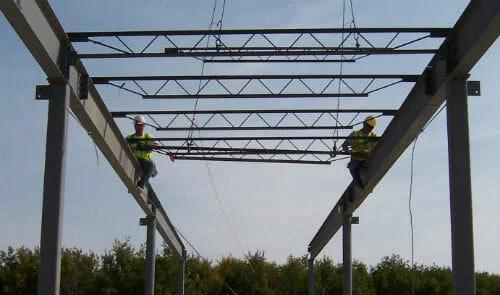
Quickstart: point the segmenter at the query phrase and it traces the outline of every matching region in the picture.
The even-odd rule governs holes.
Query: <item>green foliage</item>
[[[10,295],[25,294],[36,294],[37,292],[38,269],[39,259],[39,249],[36,248],[32,251],[24,247],[19,248],[15,250],[11,247],[8,247],[7,252],[3,251],[0,251],[0,285],[2,288],[0,294]]]
[[[308,293],[308,278],[307,257],[288,257],[286,263],[279,265],[267,261],[262,250],[246,254],[245,260],[228,256],[215,263],[193,256],[188,256],[185,265],[185,295],[202,295],[242,294],[249,295],[295,295]],[[61,276],[60,295],[96,294],[101,295],[126,294],[143,294],[145,277],[145,249],[143,245],[137,252],[131,245],[128,239],[115,241],[111,250],[101,256],[75,248],[63,248],[61,259]],[[412,286],[416,295],[447,295],[453,293],[453,281],[451,269],[445,267],[416,265],[412,266],[396,254],[385,258],[369,271],[366,265],[357,261],[353,261],[353,295],[399,294],[412,294]],[[16,249],[10,247],[5,251],[0,251],[0,295],[13,295],[36,294],[39,258],[39,249],[30,250],[24,247]],[[156,259],[155,295],[178,295],[179,260],[174,253],[165,244]],[[328,295],[342,294],[343,282],[343,272],[342,265],[327,257],[315,260],[315,294]],[[482,272],[476,274],[477,295],[500,295],[500,276]]]
[[[93,252],[85,253],[80,249],[74,248],[69,249],[67,248],[62,248],[61,267],[61,277],[60,286],[61,294],[69,294],[74,295],[85,294],[89,294],[94,291],[98,269],[98,257]]]
[[[399,255],[392,255],[391,257],[385,256],[381,262],[371,269],[371,273],[373,280],[376,294],[395,295],[402,295],[411,294],[411,268],[409,265],[408,261],[404,261]]]

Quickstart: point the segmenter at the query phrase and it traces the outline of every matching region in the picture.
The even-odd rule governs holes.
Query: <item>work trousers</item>
[[[355,182],[359,187],[364,188],[364,184],[360,176],[360,170],[363,166],[365,161],[363,160],[361,161],[351,158],[351,160],[348,165],[349,170]]]
[[[140,181],[138,182],[138,186],[143,187],[149,183],[149,179],[150,179],[153,173],[155,166],[154,162],[152,160],[138,159],[137,159],[140,165],[142,171],[142,175]]]

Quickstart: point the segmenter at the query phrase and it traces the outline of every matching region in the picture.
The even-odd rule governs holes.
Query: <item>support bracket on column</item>
[[[48,100],[53,97],[54,89],[53,85],[37,85],[36,88],[35,99],[38,100]]]
[[[359,217],[355,216],[351,217],[351,224],[359,224]]]
[[[481,96],[480,81],[467,81],[467,95],[470,96]]]

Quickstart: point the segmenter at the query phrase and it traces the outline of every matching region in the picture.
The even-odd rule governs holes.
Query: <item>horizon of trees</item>
[[[257,251],[246,255],[245,259],[238,259],[230,256],[224,257],[219,261],[208,261],[193,255],[188,256],[185,269],[185,295],[203,294],[212,295],[232,294],[257,295],[261,294],[290,295],[307,294],[308,278],[307,257],[294,257],[290,255],[284,265],[267,261],[263,251]],[[60,295],[101,294],[105,295],[118,294],[144,294],[146,248],[143,244],[138,250],[134,249],[127,238],[121,241],[115,240],[112,249],[99,256],[90,250],[86,252],[74,247],[62,249]],[[368,267],[360,261],[353,261],[353,294],[358,295],[449,294],[453,293],[452,270],[448,267],[416,265],[412,268],[409,263],[396,254],[383,258],[377,265]],[[6,251],[0,250],[0,295],[37,294],[39,248],[30,249],[23,247],[15,249],[9,246]],[[165,244],[156,257],[155,284],[155,294],[164,295],[172,295],[178,292],[179,261]],[[314,269],[315,281],[315,294],[321,295],[342,294],[342,263],[334,263],[332,259],[325,256],[316,260]],[[479,271],[476,275],[476,295],[500,295],[500,275]]]

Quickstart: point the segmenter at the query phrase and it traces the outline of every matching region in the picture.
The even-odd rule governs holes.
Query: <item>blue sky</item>
[[[173,223],[205,257],[215,260],[228,255],[240,257],[247,251],[264,250],[269,260],[283,263],[289,254],[300,256],[306,254],[308,244],[350,181],[345,161],[326,166],[292,165],[288,164],[208,163],[219,197],[243,248],[235,240],[220,210],[204,162],[171,161],[156,155],[160,175],[151,182]],[[0,188],[0,221],[3,225],[0,240],[0,248],[25,246],[32,247],[39,244],[46,129],[47,101],[34,101],[35,85],[46,83],[44,74],[4,17],[0,17],[0,65],[0,96],[3,102],[0,112],[0,129],[4,139],[0,148],[0,174],[3,184]],[[145,241],[146,229],[138,225],[142,212],[102,155],[96,156],[95,147],[84,130],[71,117],[69,123],[64,215],[63,246],[90,249],[98,253],[110,248],[114,240],[129,236],[136,247]],[[500,205],[496,148],[499,144],[498,112],[495,108],[498,90],[499,47],[497,41],[471,72],[471,80],[481,80],[482,96],[469,98],[469,107],[476,270],[500,273],[500,257],[497,250],[500,243],[499,218]],[[415,231],[415,262],[423,264],[451,265],[446,116],[444,111],[420,136],[416,147],[413,204]],[[169,1],[151,0],[146,4],[135,1],[93,1],[60,0],[50,2],[65,31],[205,29],[209,24],[214,1]],[[396,253],[409,260],[411,251],[408,205],[411,149],[405,152],[356,213],[361,223],[353,227],[353,257],[370,265],[376,264],[384,256]],[[241,28],[341,27],[342,5],[340,1],[242,1],[227,1],[223,25],[226,29]],[[452,27],[468,1],[376,1],[354,1],[357,27]],[[102,62],[84,61],[91,75],[162,74],[200,74],[201,65],[167,61]],[[137,109],[192,109],[194,102],[145,102],[135,96],[102,86],[99,91],[110,110]],[[399,73],[420,74],[430,57],[409,58],[404,64],[387,58],[377,63],[344,68],[353,73]],[[368,100],[341,101],[341,107],[399,107],[412,85],[404,85],[379,92]],[[259,65],[224,68],[230,73],[281,73],[317,71],[316,65],[274,68]],[[341,231],[321,252],[341,263]],[[199,107],[208,109],[221,106],[221,102],[201,101]],[[133,132],[129,122],[118,121],[124,135]],[[336,107],[336,101],[313,100],[314,105]],[[247,102],[234,101],[223,107],[251,107]],[[324,66],[325,73],[339,73],[338,65]],[[206,66],[206,73],[220,73],[218,67]],[[382,120],[376,130],[380,135],[388,122]]]

